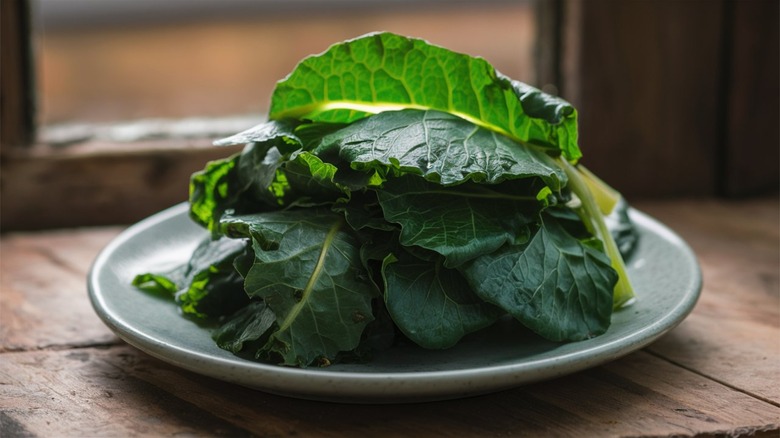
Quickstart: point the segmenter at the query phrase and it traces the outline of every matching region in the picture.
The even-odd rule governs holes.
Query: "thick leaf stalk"
[[[599,196],[602,202],[598,202],[594,193],[605,193],[590,189],[606,185],[598,180],[586,181],[590,172],[584,174],[563,158],[559,158],[559,162],[568,176],[570,189],[579,199],[581,204],[575,210],[591,233],[602,241],[607,255],[610,259],[612,267],[617,271],[619,278],[613,293],[613,307],[617,309],[629,304],[635,297],[634,290],[627,273],[626,265],[614,239],[611,234],[604,219],[604,211],[609,204],[607,200],[615,194]]]

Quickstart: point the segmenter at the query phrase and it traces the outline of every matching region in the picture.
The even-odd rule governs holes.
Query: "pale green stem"
[[[604,217],[587,184],[578,170],[571,164],[563,158],[559,158],[558,162],[567,174],[569,181],[569,186],[574,194],[578,197],[581,203],[581,207],[575,209],[585,225],[591,233],[602,241],[612,266],[617,272],[619,277],[613,293],[613,307],[617,309],[629,302],[635,297],[634,291],[629,279],[624,261],[619,251],[616,243],[605,222]]]

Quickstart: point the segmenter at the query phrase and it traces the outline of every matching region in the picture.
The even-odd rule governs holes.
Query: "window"
[[[129,0],[38,0],[35,19],[39,96],[39,118],[42,126],[79,121],[103,123],[148,118],[218,117],[228,115],[259,115],[266,109],[270,93],[276,81],[284,77],[305,56],[325,50],[330,44],[377,30],[385,30],[426,39],[452,49],[482,56],[490,60],[500,71],[529,83],[536,83],[535,50],[537,27],[532,3],[528,1],[498,1],[464,2],[425,0],[405,1],[316,0],[258,1],[236,0],[185,1]]]

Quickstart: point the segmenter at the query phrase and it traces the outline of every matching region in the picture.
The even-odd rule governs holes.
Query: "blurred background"
[[[304,56],[325,51],[331,44],[371,32],[384,30],[425,39],[455,50],[485,57],[506,74],[528,82],[536,82],[534,55],[537,28],[531,1],[492,1],[471,2],[419,0],[413,1],[275,0],[38,0],[36,22],[41,124],[53,124],[78,120],[100,122],[149,117],[176,118],[198,116],[222,116],[234,114],[262,114],[268,106],[270,93],[276,82],[286,76]]]
[[[385,30],[425,39],[450,49],[486,58],[502,73],[568,99],[579,109],[583,163],[631,199],[682,197],[745,197],[777,194],[780,140],[778,3],[773,0],[632,1],[600,0],[138,0],[3,0],[3,23],[2,218],[3,230],[131,222],[186,198],[187,176],[206,162],[231,152],[210,147],[211,140],[262,122],[273,87],[306,55],[324,51],[331,44],[374,31]]]

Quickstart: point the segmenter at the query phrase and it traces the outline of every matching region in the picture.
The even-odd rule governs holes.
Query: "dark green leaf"
[[[252,143],[265,143],[277,139],[281,139],[283,143],[287,143],[291,145],[293,149],[297,149],[301,143],[300,139],[294,134],[297,122],[289,121],[272,121],[260,124],[232,136],[214,142],[215,145],[220,146],[245,145]],[[281,146],[277,142],[276,146]]]
[[[464,267],[463,272],[476,293],[481,298],[502,308],[528,327],[545,338],[555,341],[570,341],[586,339],[604,333],[609,326],[612,309],[612,292],[618,276],[610,265],[609,259],[601,252],[569,235],[553,217],[546,216],[537,232],[526,245],[507,246],[494,253],[479,257]]]
[[[539,207],[534,196],[511,195],[495,191],[495,186],[468,184],[452,187],[443,187],[412,176],[388,180],[383,189],[377,195],[386,220],[401,225],[400,243],[406,246],[417,246],[434,251],[444,256],[448,267],[455,267],[478,256],[494,251],[506,243],[517,244],[525,242],[529,236],[528,225],[535,221],[535,213]]]
[[[270,334],[269,332],[276,319],[274,313],[261,301],[253,301],[225,319],[222,323],[219,328],[212,333],[212,337],[216,342],[219,347],[238,354],[248,342],[254,345],[262,346]]]
[[[252,198],[270,207],[279,208],[292,206],[321,205],[348,199],[350,191],[348,187],[336,181],[337,167],[308,152],[296,150],[284,156],[275,145],[264,152],[259,143],[254,143],[247,147],[241,157],[238,165],[240,178],[248,188]],[[245,208],[241,213],[253,212]]]
[[[385,286],[385,302],[389,313],[400,330],[410,339],[422,347],[432,349],[442,349],[452,347],[465,335],[489,326],[504,312],[496,307],[481,300],[471,289],[458,271],[444,268],[440,262],[424,261],[402,251],[397,251],[398,257],[391,255],[385,258],[382,269]]]
[[[427,180],[447,186],[460,184],[468,180],[490,184],[494,184],[507,180],[536,177],[541,179],[552,189],[558,192],[566,183],[566,175],[548,154],[537,149],[524,146],[506,137],[480,127],[447,113],[435,111],[404,110],[384,112],[356,122],[323,138],[322,143],[312,152],[322,155],[338,153],[339,157],[357,170],[368,171],[377,169],[394,168],[402,172],[421,175]]]
[[[345,228],[342,216],[325,210],[309,209],[272,212],[224,219],[223,224],[226,234],[241,234],[252,237],[256,259],[246,278],[245,287],[250,297],[263,299],[276,315],[278,327],[260,353],[267,356],[279,355],[283,364],[306,366],[318,360],[333,360],[338,352],[353,350],[359,344],[364,327],[373,319],[371,301],[378,294],[360,260],[359,243]]]
[[[249,301],[243,289],[243,280],[239,272],[234,267],[234,262],[252,253],[245,240],[238,240],[223,237],[219,239],[206,238],[197,246],[188,262],[171,270],[160,273],[149,273],[137,275],[131,284],[141,289],[170,296],[176,300],[184,314],[200,318],[207,317],[216,317],[229,314],[246,305]]]
[[[285,162],[276,178],[283,176],[288,186],[282,205],[311,206],[330,204],[347,201],[350,195],[350,189],[336,180],[338,171],[337,166],[325,162],[317,156],[309,152],[301,151],[292,154],[289,160]]]
[[[229,314],[248,304],[249,300],[243,289],[243,279],[234,267],[235,260],[251,251],[245,239],[237,240],[223,237],[217,240],[206,240],[195,250],[192,257],[187,266],[183,286],[176,296],[176,300],[184,314],[199,317],[215,317]]]

